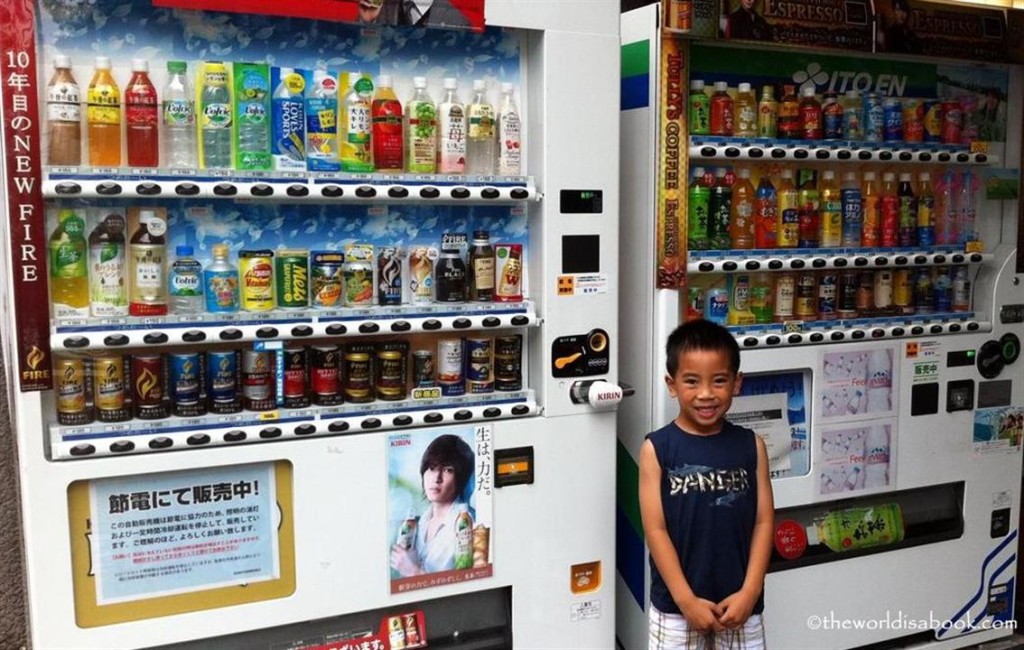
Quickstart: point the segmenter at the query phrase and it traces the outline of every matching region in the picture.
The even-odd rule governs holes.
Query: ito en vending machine
[[[1,6],[4,165],[3,330],[19,464],[30,633],[33,645],[48,648],[272,648],[603,647],[614,637],[612,510],[617,385],[618,127],[615,86],[603,77],[617,62],[618,12],[613,3],[592,3],[584,12],[561,3],[325,1],[286,4],[200,0],[15,0]]]
[[[1017,192],[1021,137],[1018,115],[1022,100],[1021,69],[1009,64],[871,55],[871,35],[832,41],[866,45],[866,52],[844,53],[776,45],[698,40],[703,3],[696,2],[686,36],[662,27],[660,2],[622,15],[622,185],[642,189],[623,195],[622,212],[638,216],[620,239],[624,250],[655,251],[655,261],[638,254],[623,263],[620,314],[654,323],[652,328],[625,328],[620,376],[636,385],[637,397],[620,410],[617,530],[617,635],[625,648],[645,644],[650,572],[637,501],[638,456],[643,436],[674,418],[678,408],[663,387],[665,338],[678,324],[700,316],[727,325],[741,347],[742,388],[727,417],[754,430],[767,443],[776,509],[774,547],[765,588],[765,631],[769,648],[846,648],[873,644],[967,646],[1009,635],[1013,628],[1019,533],[1023,393],[1019,353],[1024,317]],[[675,14],[664,25],[683,26]]]

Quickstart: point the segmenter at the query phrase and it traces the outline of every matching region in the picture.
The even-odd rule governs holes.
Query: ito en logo
[[[809,87],[818,92],[834,92],[842,96],[852,89],[861,94],[876,93],[882,96],[892,96],[901,97],[906,94],[908,79],[906,75],[884,73],[874,74],[865,71],[843,70],[825,71],[820,63],[813,61],[807,64],[806,69],[795,71],[792,75],[792,80],[799,85],[798,93],[802,94],[804,89]]]
[[[795,83],[800,84],[799,91],[802,94],[804,88],[807,87],[814,89],[819,85],[824,85],[829,81],[830,77],[828,73],[824,71],[819,63],[815,62],[810,62],[805,70],[799,70],[793,73],[792,78]]]

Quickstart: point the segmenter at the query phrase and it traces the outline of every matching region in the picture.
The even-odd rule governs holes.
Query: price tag
[[[270,421],[275,421],[280,419],[280,412],[276,410],[261,412],[258,415],[258,419],[263,422]]]

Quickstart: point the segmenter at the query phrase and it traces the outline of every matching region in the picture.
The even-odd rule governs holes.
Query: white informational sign
[[[890,461],[896,456],[893,452],[894,446],[895,419],[856,423],[840,427],[828,428],[821,430],[819,455],[820,461],[819,494],[824,495],[892,488],[895,484],[895,464]]]
[[[891,346],[880,345],[869,349],[822,353],[820,371],[816,377],[818,409],[821,419],[831,421],[846,421],[879,418],[897,414],[898,404],[896,388],[898,383],[894,366],[894,351]]]
[[[769,460],[769,470],[774,473],[791,469],[790,455],[792,440],[788,415],[787,396],[784,392],[762,395],[738,396],[734,398],[727,417],[731,423],[752,429],[765,443]]]
[[[96,603],[101,605],[277,579],[280,573],[274,469],[273,463],[256,464],[92,480],[89,488],[93,527],[91,543],[92,566],[96,577]]]

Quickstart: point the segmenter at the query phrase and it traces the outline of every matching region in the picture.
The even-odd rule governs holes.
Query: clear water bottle
[[[187,73],[187,63],[183,61],[168,61],[167,66],[169,77],[163,95],[163,128],[165,160],[165,166],[174,169],[197,169],[195,99]]]
[[[485,80],[475,80],[473,84],[474,96],[472,101],[467,108],[468,119],[467,160],[466,173],[476,175],[494,175],[496,166],[497,158],[496,122],[494,106],[488,102]]]
[[[200,99],[202,114],[201,118],[203,158],[202,162],[205,169],[223,169],[230,168],[232,164],[232,102],[226,67],[222,62],[211,61],[206,63],[204,72]]]
[[[193,246],[176,246],[176,259],[171,266],[168,283],[170,312],[174,314],[200,314],[204,309],[203,284],[203,272],[202,265],[193,257],[194,253]]]
[[[975,177],[970,170],[966,170],[963,174],[958,196],[956,217],[957,215],[958,244],[964,244],[976,239],[975,225],[976,213],[975,200],[976,182]]]

